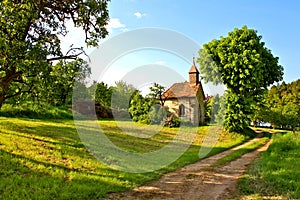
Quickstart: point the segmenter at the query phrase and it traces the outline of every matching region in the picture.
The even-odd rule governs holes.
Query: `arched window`
[[[182,103],[179,107],[179,116],[184,116],[185,114],[185,107]]]

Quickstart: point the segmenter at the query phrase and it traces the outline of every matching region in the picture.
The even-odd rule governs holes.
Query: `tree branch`
[[[78,58],[78,56],[79,56],[83,54],[87,56],[88,58],[88,56],[85,51],[84,51],[82,47],[80,48],[73,48],[69,49],[65,56],[61,56],[50,58],[47,59],[48,62],[59,60],[63,59],[67,59],[74,60]],[[77,50],[78,50],[82,51],[76,54],[68,55],[70,52],[73,52]]]

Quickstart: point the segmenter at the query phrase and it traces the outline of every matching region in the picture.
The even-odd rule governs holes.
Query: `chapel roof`
[[[194,85],[192,85],[188,82],[183,82],[179,83],[175,83],[168,89],[167,89],[163,95],[165,99],[175,99],[185,97],[191,98],[196,96],[199,89],[203,91],[202,86],[200,82],[198,84]]]
[[[199,90],[202,94],[204,98],[204,93],[201,82],[199,80],[199,72],[195,64],[195,60],[193,57],[193,63],[189,71],[190,77],[189,76],[190,80],[188,83],[187,81],[179,83],[175,83],[168,89],[164,92],[163,97],[164,98],[167,100],[168,99],[174,99],[181,98],[185,97],[190,98],[196,97]],[[191,81],[191,75],[194,76],[196,76],[195,81]]]

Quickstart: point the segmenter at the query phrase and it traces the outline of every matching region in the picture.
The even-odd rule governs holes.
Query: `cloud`
[[[111,18],[106,26],[106,29],[110,32],[114,29],[116,29],[127,30],[126,25],[122,23],[121,22],[119,18]]]
[[[146,13],[137,12],[133,14],[135,15],[133,16],[137,16],[135,17],[139,19],[147,15]]]
[[[164,61],[157,61],[153,64],[161,65],[165,65],[168,64]]]

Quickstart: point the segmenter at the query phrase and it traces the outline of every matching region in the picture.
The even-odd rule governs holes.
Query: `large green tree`
[[[227,110],[225,122],[225,127],[231,131],[241,131],[249,124],[253,110],[253,104],[267,87],[275,82],[281,81],[283,74],[283,67],[278,64],[279,57],[274,57],[269,49],[265,47],[265,43],[261,41],[263,36],[259,36],[255,30],[249,29],[245,26],[240,29],[236,28],[233,32],[229,32],[227,37],[222,37],[217,40],[215,39],[208,43],[203,45],[203,49],[199,50],[199,57],[197,61],[200,66],[200,72],[204,75],[203,79],[206,81],[211,81],[215,83],[222,83],[226,86],[228,91],[226,96]]]
[[[94,46],[98,45],[100,39],[105,37],[108,33],[105,27],[109,18],[107,8],[107,4],[108,0],[68,0],[64,1],[58,0],[4,0],[0,2],[0,108],[5,100],[31,90],[37,80],[38,76],[42,75],[51,65],[52,61],[63,59],[75,59],[83,52],[81,47],[70,47],[69,51],[65,53],[61,51],[61,38],[68,33],[66,23],[72,23],[77,27],[81,27],[85,33],[85,41],[87,45]]]

